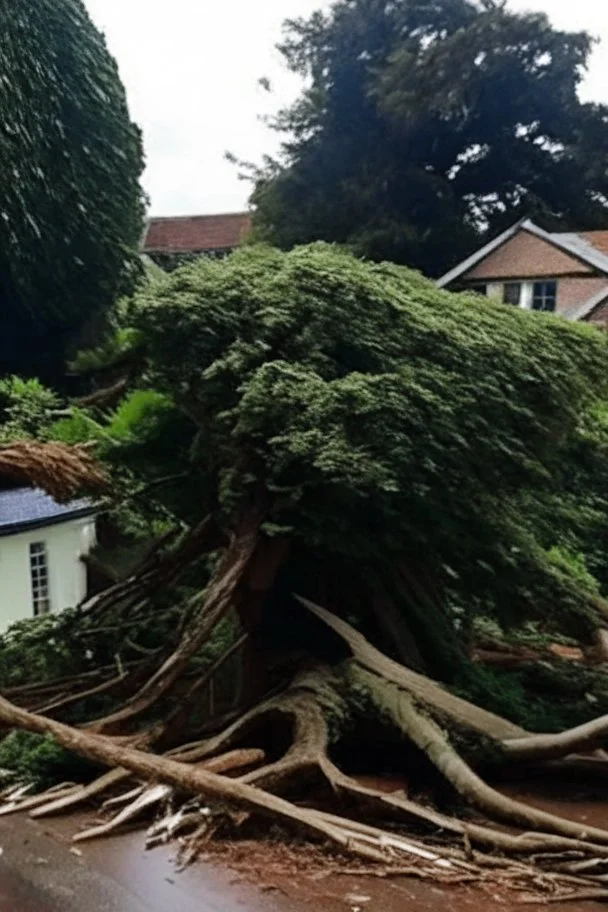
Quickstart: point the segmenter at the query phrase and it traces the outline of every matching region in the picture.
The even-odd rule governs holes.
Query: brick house
[[[608,324],[608,231],[596,231],[573,233],[548,233],[527,219],[519,222],[476,252],[438,280],[438,286],[452,290],[471,289],[503,302],[530,309],[555,312],[570,320]]]
[[[225,214],[169,217],[153,217],[148,220],[143,241],[143,253],[164,268],[172,268],[187,260],[204,255],[218,257],[225,256],[237,247],[244,239],[251,229],[251,214],[247,212]]]

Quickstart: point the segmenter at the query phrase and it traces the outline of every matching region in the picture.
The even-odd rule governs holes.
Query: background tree
[[[285,135],[282,156],[253,171],[256,234],[285,248],[318,238],[350,244],[357,253],[416,266],[431,275],[439,274],[492,235],[526,214],[548,226],[574,230],[608,225],[608,107],[579,102],[578,91],[593,42],[586,33],[568,33],[554,29],[543,13],[516,14],[495,0],[397,0],[338,0],[328,13],[288,22],[281,51],[289,68],[305,78],[307,86],[296,103],[277,117],[273,126]]]
[[[69,351],[82,339],[84,331],[94,332],[94,326],[120,293],[131,288],[137,265],[136,255],[143,225],[144,201],[139,181],[144,163],[139,129],[130,122],[123,85],[102,36],[93,25],[81,0],[17,0],[0,4],[0,28],[4,39],[0,66],[0,194],[3,202],[0,223],[0,308],[4,319],[0,336],[0,370],[56,378]]]

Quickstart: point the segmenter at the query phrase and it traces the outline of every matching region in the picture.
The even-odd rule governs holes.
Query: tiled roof
[[[172,217],[156,217],[149,220],[143,247],[145,253],[199,253],[230,250],[238,246],[251,229],[251,213],[243,212],[230,214]]]
[[[19,488],[0,491],[0,536],[39,527],[56,524],[74,518],[94,512],[94,508],[89,501],[82,499],[76,500],[66,504],[58,504],[52,497],[37,489],[29,488]]]
[[[603,249],[601,245],[604,238],[608,239],[608,232],[576,232],[571,233],[554,233],[547,236],[563,249],[572,253],[601,272],[608,273],[608,248]]]
[[[602,230],[596,230],[598,231],[579,232],[579,235],[589,242],[593,246],[602,253],[608,255],[608,231]]]

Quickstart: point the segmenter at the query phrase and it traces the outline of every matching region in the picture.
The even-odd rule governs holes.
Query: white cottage
[[[87,580],[86,566],[81,558],[90,552],[96,541],[95,509],[88,501],[79,500],[66,504],[58,504],[53,498],[39,490],[30,488],[19,488],[0,491],[0,632],[5,630],[13,622],[76,606],[86,596]]]

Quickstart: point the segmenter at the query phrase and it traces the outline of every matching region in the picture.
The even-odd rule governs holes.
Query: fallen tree
[[[100,780],[66,789],[31,811],[37,816],[64,811],[94,797],[123,805],[115,825],[167,799],[167,789],[147,790],[141,780],[165,783],[176,795],[198,795],[211,804],[212,818],[267,819],[376,861],[423,860],[436,873],[445,861],[472,875],[500,866],[513,883],[554,885],[596,889],[608,872],[608,831],[584,826],[505,797],[487,782],[488,769],[548,763],[552,770],[606,773],[608,737],[607,720],[584,718],[574,729],[542,734],[494,709],[463,698],[477,671],[469,659],[469,634],[477,615],[491,615],[511,623],[530,618],[591,644],[605,625],[605,604],[586,576],[564,558],[564,541],[573,542],[592,511],[569,491],[568,512],[556,508],[572,478],[567,462],[584,439],[598,517],[604,500],[595,472],[605,453],[598,415],[607,392],[606,337],[590,329],[468,297],[446,295],[415,274],[389,265],[370,266],[322,244],[285,254],[254,247],[223,261],[192,264],[140,292],[128,310],[141,368],[140,386],[109,420],[92,411],[86,427],[98,423],[99,454],[111,472],[126,467],[187,533],[169,536],[135,572],[83,606],[82,614],[136,613],[153,623],[158,589],[182,599],[177,581],[189,567],[208,574],[203,591],[183,599],[181,621],[159,650],[140,662],[129,677],[111,675],[87,684],[81,696],[105,687],[118,698],[111,712],[69,727],[60,719],[80,694],[43,699],[39,689],[20,695],[21,706],[0,700],[1,722],[52,736],[62,745],[111,768]],[[361,785],[351,758],[377,740],[408,775],[411,766],[448,787],[459,812],[445,813],[397,792],[390,794]],[[201,718],[201,699],[219,671],[238,656],[242,682],[225,719]],[[225,619],[231,619],[235,637],[202,669],[196,659]],[[243,750],[251,767],[236,778],[203,767]],[[211,826],[195,813],[187,815],[199,839]],[[570,872],[573,858],[590,866]]]

